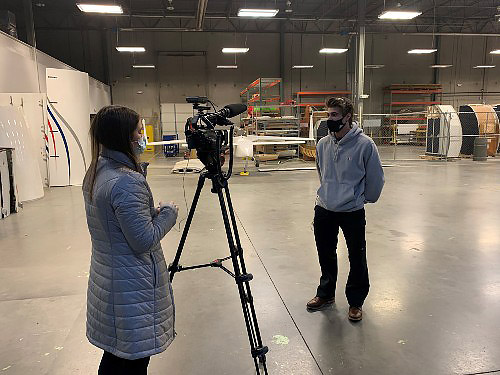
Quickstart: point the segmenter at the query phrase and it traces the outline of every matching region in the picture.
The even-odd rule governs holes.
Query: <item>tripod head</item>
[[[233,162],[233,142],[234,124],[228,119],[242,113],[247,109],[246,105],[240,104],[233,104],[227,105],[219,111],[209,112],[210,106],[202,105],[209,103],[215,108],[212,102],[207,97],[187,97],[186,101],[193,104],[193,109],[197,111],[196,115],[187,119],[185,127],[185,131],[188,147],[190,149],[196,149],[198,157],[210,174],[219,176],[222,181],[226,181],[231,177]],[[228,171],[224,173],[221,167],[223,163],[223,156],[228,149],[230,153],[229,166]]]

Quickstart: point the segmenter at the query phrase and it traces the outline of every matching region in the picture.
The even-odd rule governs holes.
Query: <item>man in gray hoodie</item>
[[[353,121],[353,105],[347,98],[329,98],[326,103],[329,115],[327,123],[330,133],[319,141],[316,148],[316,160],[320,183],[316,200],[314,223],[314,233],[321,271],[320,281],[315,297],[306,304],[309,310],[319,310],[334,302],[338,269],[336,252],[337,248],[339,228],[342,229],[347,244],[350,269],[345,291],[349,305],[348,318],[353,321],[362,320],[362,306],[369,290],[369,282],[366,255],[365,226],[365,215],[364,204],[377,202],[384,184],[384,174],[376,146],[372,140]]]

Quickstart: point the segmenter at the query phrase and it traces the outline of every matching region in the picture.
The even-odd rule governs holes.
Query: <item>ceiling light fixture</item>
[[[311,65],[293,65],[292,68],[295,69],[307,69],[312,68],[315,66]]]
[[[118,47],[117,45],[116,49],[117,51],[122,52],[145,52],[145,48],[143,47]]]
[[[343,53],[347,51],[349,49],[337,48],[323,48],[318,52],[326,54],[334,54]]]
[[[385,65],[381,64],[369,64],[364,66],[366,67],[364,68],[371,69],[377,69],[385,67]]]
[[[415,18],[420,15],[422,14],[422,12],[414,11],[386,11],[381,14],[377,17],[380,19],[402,20],[407,20]]]
[[[429,54],[433,53],[437,51],[437,49],[413,49],[408,51],[409,54]]]
[[[278,9],[239,9],[238,13],[238,17],[244,17],[263,18],[268,18],[276,16],[279,11]]]
[[[500,54],[500,49],[498,49],[490,51],[490,54]]]
[[[238,68],[237,65],[217,65],[217,69],[236,69]]]
[[[448,68],[454,66],[450,64],[446,64],[440,65],[442,64],[439,64],[435,65],[431,65],[430,68]]]
[[[155,67],[155,65],[150,64],[148,65],[134,65],[131,67],[138,69],[144,68],[145,69],[154,69]]]
[[[497,66],[493,65],[479,65],[472,67],[475,69],[481,69],[494,68]]]
[[[222,51],[224,53],[247,53],[249,50],[249,48],[223,48]]]
[[[84,4],[78,3],[77,6],[82,12],[94,13],[111,14],[122,14],[123,10],[121,6],[117,5],[108,5],[88,4]]]

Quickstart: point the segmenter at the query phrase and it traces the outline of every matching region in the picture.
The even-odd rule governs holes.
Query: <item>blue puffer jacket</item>
[[[154,206],[152,194],[144,176],[132,169],[134,165],[127,156],[120,152],[104,149],[98,161],[92,202],[88,191],[84,191],[87,220],[92,243],[92,252],[87,297],[87,337],[92,344],[119,357],[132,360],[153,355],[164,351],[174,339],[174,325],[175,317],[173,295],[161,246],[160,241],[176,222],[177,216],[174,207],[164,207],[158,215]]]

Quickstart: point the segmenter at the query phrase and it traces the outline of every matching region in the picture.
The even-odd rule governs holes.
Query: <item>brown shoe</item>
[[[307,308],[310,310],[319,310],[329,305],[331,305],[335,301],[334,297],[333,297],[329,299],[324,299],[320,297],[316,296],[307,303]]]
[[[349,307],[348,318],[349,320],[354,321],[358,321],[362,320],[362,308],[360,307],[351,307],[353,306]]]

